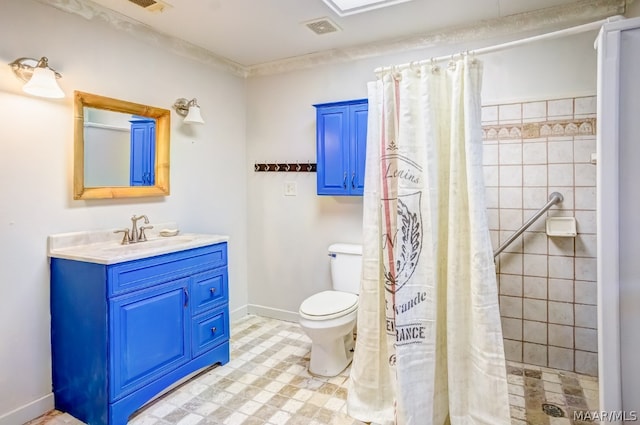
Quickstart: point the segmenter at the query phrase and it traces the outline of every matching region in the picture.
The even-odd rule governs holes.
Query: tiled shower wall
[[[542,101],[484,106],[482,112],[484,144],[484,165],[489,224],[495,249],[548,201],[548,195],[556,190],[564,196],[564,201],[551,209],[547,216],[574,216],[577,221],[578,237],[547,237],[544,215],[499,256],[496,262],[498,274],[501,313],[506,355],[508,360],[589,374],[597,376],[596,281],[596,167],[591,161],[591,154],[596,152],[596,98],[591,96]]]

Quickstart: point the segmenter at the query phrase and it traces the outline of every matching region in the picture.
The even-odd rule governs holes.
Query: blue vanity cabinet
[[[317,195],[362,195],[364,187],[364,177],[366,154],[368,103],[367,99],[320,104],[314,105],[316,109],[317,176]]]
[[[189,374],[209,365],[227,363],[229,358],[227,242],[147,258],[108,265],[51,257],[51,321],[53,388],[56,408],[69,413],[85,423],[94,424],[125,425],[131,414],[169,386]]]
[[[153,186],[155,182],[155,119],[139,116],[135,116],[130,122],[130,186]]]

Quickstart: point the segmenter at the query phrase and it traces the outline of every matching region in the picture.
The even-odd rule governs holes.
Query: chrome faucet
[[[142,215],[138,216],[134,215],[131,218],[132,226],[129,238],[129,243],[135,243],[141,241],[145,241],[146,237],[144,234],[144,229],[152,227],[151,226],[147,227],[142,227],[139,232],[137,225],[137,221],[144,218],[144,223],[147,224],[149,223],[149,219],[146,215]]]
[[[143,219],[145,224],[149,224],[149,220],[146,215],[142,215],[138,216],[134,215],[131,217],[132,225],[131,230],[125,228],[114,231],[114,233],[123,233],[123,238],[121,242],[122,245],[146,241],[147,239],[145,232],[146,229],[151,229],[154,227],[152,225],[146,226],[142,226],[138,228],[137,223],[139,220]]]

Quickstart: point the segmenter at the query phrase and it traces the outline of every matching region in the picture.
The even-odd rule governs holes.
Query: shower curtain
[[[486,214],[483,183],[480,98],[482,62],[466,56],[443,67],[433,64],[392,69],[369,84],[369,109],[363,223],[363,266],[358,315],[357,339],[347,403],[348,413],[359,420],[376,424],[421,425],[506,425],[510,423],[508,391],[495,270]]]

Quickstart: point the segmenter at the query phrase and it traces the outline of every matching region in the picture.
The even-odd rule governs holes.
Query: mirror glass
[[[155,196],[165,196],[169,194],[169,133],[170,111],[163,109],[76,91],[75,95],[74,164],[74,199],[86,199]]]

